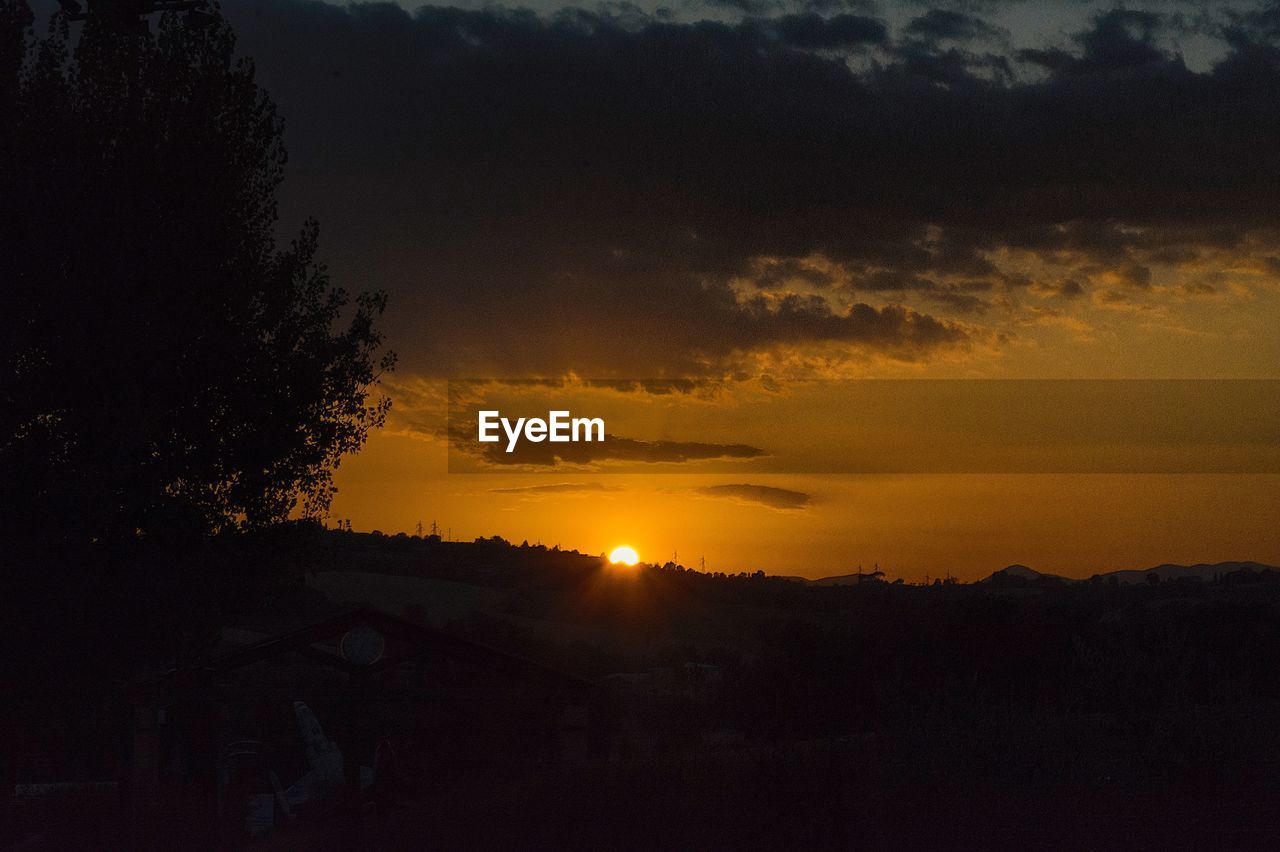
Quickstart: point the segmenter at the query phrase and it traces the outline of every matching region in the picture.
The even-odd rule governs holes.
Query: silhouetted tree
[[[384,419],[390,402],[369,392],[394,362],[374,324],[386,304],[383,293],[350,294],[332,284],[316,255],[318,227],[311,221],[286,248],[276,245],[277,191],[286,161],[281,122],[247,60],[234,58],[234,34],[217,13],[198,26],[170,13],[150,28],[91,14],[72,51],[68,19],[55,14],[47,37],[35,37],[26,0],[0,0],[0,245],[7,302],[0,314],[0,466],[10,534],[27,533],[47,543],[71,544],[251,527],[282,520],[298,506],[308,515],[324,514],[333,491],[332,472]]]

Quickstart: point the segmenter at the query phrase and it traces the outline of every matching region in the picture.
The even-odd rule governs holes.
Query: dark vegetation
[[[612,672],[652,672],[657,685],[639,695],[622,692],[617,722],[622,760],[611,764],[534,774],[499,797],[472,797],[456,791],[425,806],[434,829],[460,846],[477,837],[500,843],[685,847],[861,843],[876,845],[1105,847],[1156,842],[1173,845],[1256,846],[1276,842],[1275,800],[1280,780],[1280,573],[1245,569],[1202,580],[1120,585],[1101,579],[1080,583],[1010,577],[993,583],[816,587],[761,575],[708,575],[670,565],[619,575],[593,557],[489,540],[465,543],[330,532],[319,551],[333,568],[385,571],[491,586],[504,592],[498,613],[476,613],[452,628],[607,680]],[[715,672],[715,685],[700,688],[689,681],[701,669]],[[596,642],[581,639],[583,628],[598,628]]]
[[[977,584],[814,586],[763,575],[710,575],[672,565],[621,570],[591,556],[486,538],[472,542],[340,532],[297,523],[211,543],[200,561],[205,575],[231,577],[191,644],[166,649],[173,661],[198,659],[211,648],[220,625],[248,625],[264,632],[283,631],[362,601],[325,599],[309,583],[331,572],[396,576],[492,591],[485,605],[433,625],[497,648],[546,662],[610,685],[612,744],[609,758],[562,765],[518,742],[536,712],[520,694],[454,714],[388,702],[377,710],[381,730],[396,737],[414,793],[380,818],[376,835],[390,849],[429,836],[442,846],[504,845],[662,847],[865,843],[876,845],[1107,847],[1135,843],[1265,845],[1277,839],[1273,807],[1280,782],[1280,575],[1244,570],[1206,581],[1131,584],[1017,580]],[[285,755],[300,748],[280,708],[264,713]],[[424,683],[452,683],[447,669],[428,664],[418,671]],[[423,619],[413,602],[395,615]]]
[[[14,548],[90,561],[141,539],[178,539],[278,523],[297,508],[313,516],[325,512],[332,492],[332,472],[382,421],[389,403],[370,391],[394,359],[379,352],[382,339],[374,324],[386,301],[377,291],[354,295],[330,282],[318,255],[318,227],[311,222],[286,246],[278,246],[276,194],[286,160],[281,123],[269,98],[255,85],[252,63],[234,57],[234,36],[220,18],[165,15],[151,29],[108,4],[73,31],[65,15],[54,15],[48,36],[36,37],[26,0],[0,0],[0,256],[4,256],[5,308],[0,314],[0,488],[0,536]]]
[[[234,35],[217,14],[167,14],[145,25],[131,5],[102,2],[83,24],[54,14],[46,34],[35,33],[35,16],[25,0],[0,0],[0,235],[4,304],[0,317],[0,613],[6,641],[35,648],[0,662],[7,683],[21,682],[34,672],[65,679],[68,666],[101,678],[126,678],[149,659],[203,642],[211,617],[261,582],[243,584],[237,561],[226,557],[235,533],[267,528],[293,515],[318,516],[329,506],[333,470],[382,422],[390,403],[376,392],[379,374],[394,366],[375,323],[386,301],[376,290],[354,294],[332,283],[318,257],[318,226],[311,222],[286,246],[278,245],[276,195],[286,161],[281,122],[268,96],[255,85],[252,62],[234,56]],[[56,673],[43,670],[50,658],[60,662]]]

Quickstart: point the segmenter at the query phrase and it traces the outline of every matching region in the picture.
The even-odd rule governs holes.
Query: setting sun
[[[637,552],[632,548],[626,545],[617,547],[610,553],[608,558],[611,563],[631,566],[635,565],[640,561]]]

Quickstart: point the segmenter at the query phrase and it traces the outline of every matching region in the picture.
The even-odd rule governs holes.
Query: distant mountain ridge
[[[1148,577],[1153,574],[1158,575],[1162,582],[1189,577],[1211,580],[1218,576],[1245,570],[1260,572],[1267,570],[1280,571],[1277,567],[1251,561],[1228,561],[1217,563],[1201,563],[1186,565],[1167,563],[1144,569],[1120,569],[1093,575],[1105,579],[1114,577],[1122,584],[1128,585],[1149,582]],[[1003,578],[1016,578],[1026,580],[1051,579],[1069,583],[1087,582],[1087,579],[1077,579],[1041,572],[1021,564],[1014,564],[993,573],[979,582],[986,583],[997,581]]]
[[[848,574],[825,577],[806,581],[809,586],[833,586],[856,585],[861,583],[884,580],[884,572],[877,569],[872,571],[864,571]]]
[[[1120,569],[1092,575],[1104,579],[1114,577],[1123,585],[1146,583],[1150,574],[1157,574],[1162,582],[1188,577],[1211,581],[1216,577],[1244,570],[1256,572],[1269,571],[1280,572],[1280,567],[1252,561],[1227,561],[1218,563],[1199,563],[1192,565],[1167,563],[1143,569]],[[1045,580],[1073,583],[1087,582],[1091,578],[1073,578],[1037,570],[1026,565],[1015,563],[994,572],[976,583],[990,583],[1011,579],[1031,582]],[[811,586],[843,586],[885,580],[883,571],[875,570],[811,579],[797,576],[781,577]]]
[[[1005,578],[1013,578],[1031,581],[1045,579],[1056,580],[1064,582],[1080,582],[1060,575],[1038,571],[1028,566],[1021,564],[1012,564],[993,573],[979,582],[983,583],[990,582]]]

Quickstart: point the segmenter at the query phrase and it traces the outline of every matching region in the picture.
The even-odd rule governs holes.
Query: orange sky
[[[910,434],[900,445],[938,458],[934,439],[969,421],[990,399],[964,378],[1276,377],[1280,360],[1270,318],[1280,316],[1274,284],[1249,272],[1248,296],[1215,301],[1207,313],[1202,302],[1153,298],[1166,326],[1198,326],[1203,332],[1185,336],[1154,328],[1143,312],[1116,312],[1086,304],[1073,314],[1079,324],[1020,327],[1015,342],[918,362],[846,353],[847,358],[818,365],[819,352],[775,348],[757,371],[700,394],[655,394],[533,389],[520,400],[534,411],[567,405],[576,414],[603,415],[612,433],[640,439],[752,444],[769,452],[763,459],[662,466],[663,473],[619,473],[604,469],[472,474],[451,473],[444,434],[446,383],[398,373],[387,385],[396,406],[387,428],[340,471],[333,513],[361,529],[411,532],[417,523],[436,521],[457,539],[496,534],[598,553],[624,542],[635,546],[645,560],[664,561],[676,552],[687,566],[705,556],[709,570],[755,570],[812,577],[843,573],[878,563],[890,575],[915,580],[948,572],[972,580],[1013,562],[1077,577],[1124,567],[1244,559],[1280,564],[1280,481],[1273,409],[1280,401],[1264,384],[1227,400],[1216,383],[1203,384],[1205,394],[1224,404],[1206,407],[1225,441],[1251,440],[1249,447],[1221,443],[1212,450],[1234,462],[1230,474],[1005,474],[976,457],[974,473],[939,475],[933,461],[906,475],[847,474],[849,459],[829,456],[845,434],[863,449]],[[942,410],[929,394],[918,395],[933,408],[916,417],[861,418],[844,382],[804,382],[787,388],[781,405],[760,378],[784,376],[951,378],[950,410]],[[1164,419],[1153,426],[1139,411],[1111,411],[1108,422],[1134,423],[1139,445],[1152,430],[1167,432],[1182,421],[1163,391]],[[1121,445],[1107,459],[1135,459],[1134,471],[1197,470],[1195,448],[1171,467],[1143,460],[1144,446]],[[707,491],[714,485],[752,485],[760,494]],[[1139,396],[1132,405],[1152,405],[1147,385],[1123,384]],[[775,493],[804,495],[802,505],[776,505]],[[1052,457],[1069,461],[1032,469],[1078,470],[1058,449]],[[998,448],[1011,434],[977,436]]]
[[[1165,563],[1249,559],[1280,564],[1278,395],[1197,406],[1220,397],[1152,397],[1149,386],[1104,403],[1112,420],[1074,432],[1075,412],[961,395],[871,416],[836,387],[854,379],[1168,379],[1280,379],[1280,200],[1270,76],[1275,27],[1234,8],[1206,8],[1196,24],[1164,9],[1066,12],[1036,3],[1034,13],[962,36],[922,39],[907,10],[883,15],[873,40],[802,45],[724,8],[716,27],[688,18],[576,14],[576,27],[499,10],[380,17],[373,28],[355,6],[302,29],[285,17],[246,15],[243,41],[286,117],[292,169],[281,202],[285,221],[317,215],[335,282],[387,290],[386,330],[401,366],[383,387],[395,404],[388,426],[340,470],[333,516],[392,533],[436,520],[460,538],[497,534],[599,553],[625,541],[656,562],[677,551],[685,564],[820,577],[878,563],[892,576],[977,578],[1014,561],[1071,575]],[[600,416],[641,455],[747,447],[714,460],[668,462],[643,474],[613,466],[474,474],[476,457],[448,457],[444,380],[457,377],[686,379],[709,394],[569,394],[576,415]],[[524,399],[533,412],[558,407],[564,394]]]
[[[888,475],[849,474],[839,458],[823,462],[857,412],[838,382],[798,384],[785,405],[764,404],[761,377],[939,377],[959,380],[953,387],[976,387],[964,378],[1276,377],[1280,360],[1270,318],[1280,316],[1274,284],[1249,272],[1247,294],[1205,303],[1151,296],[1153,311],[1115,311],[1088,303],[1072,313],[1073,321],[1018,327],[1014,342],[921,361],[908,361],[780,347],[758,358],[759,369],[704,394],[582,393],[535,390],[522,399],[533,411],[569,405],[575,414],[604,415],[611,432],[636,438],[761,445],[769,455],[757,461],[705,463],[693,475],[674,464],[644,474],[572,470],[474,474],[451,473],[444,433],[446,384],[400,373],[386,384],[396,406],[387,428],[339,472],[333,517],[350,518],[355,528],[412,532],[418,522],[436,521],[459,539],[496,534],[598,553],[627,542],[647,560],[665,561],[675,553],[692,567],[704,556],[710,570],[755,570],[812,577],[843,573],[878,563],[891,576],[915,580],[947,573],[973,580],[1014,561],[1075,577],[1124,567],[1244,559],[1280,564],[1280,479],[1269,411],[1278,398],[1219,406],[1218,429],[1246,420],[1265,433],[1244,457],[1228,446],[1233,474],[1009,474],[984,472],[940,476],[925,462],[922,472]],[[962,390],[950,413],[913,419],[860,421],[859,446],[875,448],[875,435],[937,454],[933,439],[973,415]],[[714,485],[747,485],[805,496],[802,506],[778,506],[749,494],[705,491]],[[1140,460],[1141,447],[1120,447],[1110,459],[1135,459],[1135,470],[1171,470]],[[1201,329],[1192,335],[1167,330],[1183,326]],[[997,447],[1007,436],[983,436]]]
[[[386,434],[374,437],[359,461],[345,468],[333,512],[359,529],[412,532],[419,519],[427,526],[434,520],[461,540],[493,534],[600,553],[622,543],[632,544],[646,561],[665,561],[677,550],[681,562],[695,567],[704,555],[709,570],[753,570],[813,577],[849,572],[878,563],[889,575],[914,580],[947,572],[972,580],[1015,561],[1064,575],[1087,576],[1097,571],[1158,564],[1247,559],[1280,564],[1280,475],[763,475],[752,481],[810,494],[810,504],[798,509],[779,509],[741,499],[705,496],[698,488],[741,480],[740,476],[447,474],[442,448],[420,439]],[[574,484],[587,490],[517,491],[511,489]]]
[[[1246,384],[1228,401],[1217,383],[1178,385],[1235,406],[1213,426],[1254,443],[1226,446],[1230,473],[1072,473],[1087,445],[1062,448],[1053,435],[1045,455],[1031,455],[1032,469],[1056,472],[1005,474],[1004,457],[964,449],[960,423],[971,427],[975,411],[963,402],[990,405],[991,383],[959,380],[945,383],[950,411],[921,412],[896,434],[893,420],[862,418],[871,428],[848,459],[824,454],[849,449],[840,432],[850,416],[847,384],[803,384],[795,395],[761,403],[761,392],[743,383],[696,395],[525,388],[513,397],[605,417],[612,431],[647,440],[739,441],[768,447],[766,457],[693,463],[534,467],[483,473],[456,472],[487,469],[469,457],[448,456],[438,382],[400,387],[406,408],[341,473],[333,514],[358,528],[407,533],[434,522],[460,540],[493,534],[600,554],[620,544],[634,545],[647,562],[678,558],[693,567],[705,556],[708,570],[750,571],[820,577],[878,565],[891,576],[914,581],[948,573],[969,581],[1015,562],[1070,576],[1170,562],[1190,563],[1245,559],[1280,563],[1280,473],[1270,405],[1280,404],[1280,395],[1253,399],[1274,386]],[[1200,470],[1203,447],[1189,446],[1157,457],[1143,443],[1108,446],[1103,461],[1135,459],[1135,470]],[[918,445],[924,462],[907,473],[847,473],[865,452],[898,437],[897,464],[911,464],[901,453]],[[1112,383],[1107,394],[1144,396],[1147,408],[1166,406],[1147,383]],[[1139,423],[1138,439],[1150,436],[1150,419],[1120,410],[1105,420],[1109,425]],[[1173,413],[1162,410],[1153,444],[1181,435]],[[1004,429],[977,438],[993,447],[1027,434]],[[933,466],[954,456],[969,473],[937,473]],[[941,434],[953,443],[942,455],[928,452]],[[911,398],[912,406],[933,397],[927,391]],[[1025,407],[1011,412],[1033,426]],[[1091,395],[1073,390],[1087,404]]]

